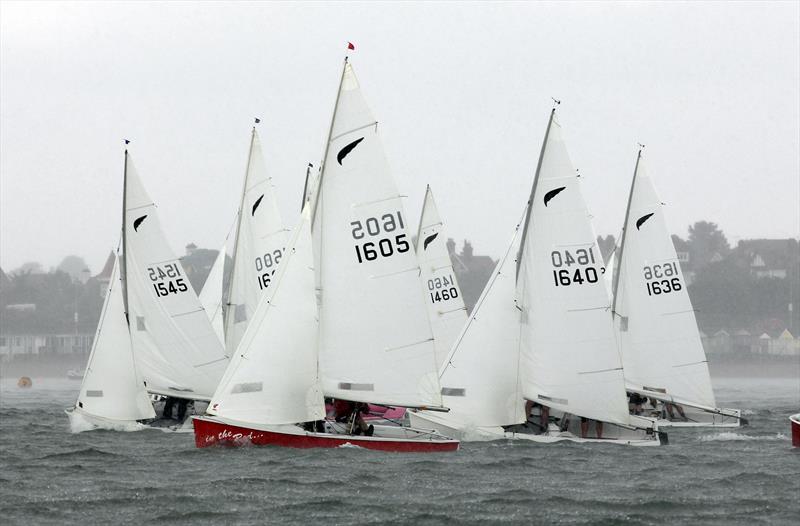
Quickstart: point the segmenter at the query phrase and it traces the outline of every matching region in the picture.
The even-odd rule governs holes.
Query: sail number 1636
[[[358,263],[373,261],[380,257],[387,258],[396,253],[405,253],[411,249],[405,233],[394,233],[398,230],[404,230],[404,222],[400,211],[384,214],[379,217],[369,217],[362,221],[358,220],[350,223],[352,236],[356,241],[355,250]]]

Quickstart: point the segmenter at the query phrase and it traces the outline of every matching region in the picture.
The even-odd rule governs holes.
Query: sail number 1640
[[[560,250],[552,251],[551,256],[551,261],[553,268],[552,272],[555,286],[568,286],[573,284],[596,283],[599,278],[597,269],[593,266],[595,263],[595,257],[593,253],[593,249],[591,247],[587,249],[580,249],[574,250],[574,254],[568,250]],[[569,268],[574,265],[577,267],[573,269]],[[605,272],[602,267],[600,273]]]

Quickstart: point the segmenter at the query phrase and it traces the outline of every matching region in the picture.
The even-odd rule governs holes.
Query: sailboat
[[[257,130],[255,125],[252,129],[245,174],[237,218],[232,254],[232,270],[225,303],[224,324],[225,347],[228,353],[233,355],[261,298],[273,280],[285,248],[287,232],[283,225],[277,204],[275,188],[267,171]]]
[[[70,415],[79,414],[95,426],[117,428],[116,421],[145,421],[149,426],[180,430],[187,405],[209,401],[228,363],[228,358],[178,259],[168,244],[161,228],[156,207],[146,191],[126,149],[125,157],[123,207],[122,252],[118,257],[119,284],[112,280],[90,360],[78,400]],[[167,408],[177,402],[179,419],[157,418],[152,403],[148,411],[143,405],[141,392],[152,395]],[[136,407],[136,412],[126,411],[124,420],[114,411],[115,407]]]
[[[241,344],[205,416],[194,418],[196,446],[257,444],[303,448],[352,446],[389,451],[448,451],[458,449],[458,442],[431,431],[399,426],[374,425],[372,436],[354,434],[352,424],[325,420],[324,396],[357,402],[416,407],[441,406],[432,333],[419,287],[419,266],[408,234],[402,202],[390,174],[378,136],[377,123],[367,108],[350,62],[345,60],[322,166],[303,213],[275,279],[242,338]]]
[[[691,427],[707,426],[722,427],[738,427],[742,419],[739,410],[717,408],[705,355],[686,283],[664,216],[665,205],[660,201],[650,177],[646,174],[641,148],[638,154],[620,243],[616,253],[618,257],[614,279],[613,314],[628,390],[648,399],[642,406],[642,413],[656,415],[660,426]]]
[[[451,413],[437,416],[423,411],[412,413],[410,422],[420,425],[423,419],[444,433],[450,432],[466,440],[517,438],[546,443],[562,441],[611,443],[644,446],[659,445],[666,438],[649,419],[629,415],[622,369],[608,313],[610,305],[608,290],[602,278],[603,264],[588,211],[580,190],[579,179],[569,159],[553,109],[551,113],[522,226],[495,271],[441,373],[442,394]],[[539,418],[528,422],[526,399],[539,410]]]
[[[417,237],[416,248],[421,270],[421,277],[435,343],[437,369],[442,366],[453,344],[467,321],[467,312],[455,274],[446,243],[447,239],[443,231],[443,222],[438,211],[431,188],[427,186]]]

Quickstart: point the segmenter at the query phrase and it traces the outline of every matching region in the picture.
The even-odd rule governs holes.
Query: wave
[[[115,454],[91,447],[88,448],[65,452],[55,453],[50,454],[40,457],[40,460],[64,459],[81,458],[79,459],[92,458],[127,458],[126,455]]]
[[[365,449],[360,446],[356,445],[349,442],[347,442],[339,446],[337,447],[339,448],[346,448],[363,449]]]
[[[788,441],[789,437],[781,432],[774,435],[749,435],[732,432],[723,432],[712,435],[703,435],[699,437],[700,441],[706,442],[721,441]]]

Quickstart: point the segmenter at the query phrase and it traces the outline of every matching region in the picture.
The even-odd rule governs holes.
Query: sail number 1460
[[[362,221],[354,221],[350,223],[352,236],[357,242],[355,246],[356,256],[358,263],[373,261],[380,257],[387,258],[396,253],[405,253],[411,249],[405,233],[394,234],[396,230],[404,230],[404,222],[400,211],[395,212],[384,214],[379,217],[369,217]]]

